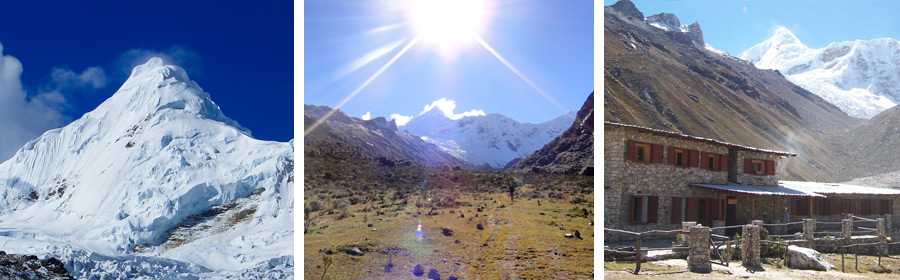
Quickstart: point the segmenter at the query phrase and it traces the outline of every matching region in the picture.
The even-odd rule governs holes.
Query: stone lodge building
[[[808,218],[830,221],[840,221],[842,212],[870,218],[881,217],[900,205],[900,190],[825,183],[778,181],[778,159],[797,156],[793,153],[761,149],[715,140],[637,126],[604,122],[604,176],[604,227],[635,232],[680,229],[682,221],[694,221],[707,226],[718,226],[748,224],[753,220],[762,220],[766,223],[780,223],[784,207],[789,209],[791,222]],[[606,233],[604,239],[612,241],[632,238],[614,233]]]

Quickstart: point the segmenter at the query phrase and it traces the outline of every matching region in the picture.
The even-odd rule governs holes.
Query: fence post
[[[707,273],[711,272],[710,253],[710,246],[709,242],[710,238],[710,228],[703,226],[694,226],[689,229],[689,238],[690,242],[689,249],[689,254],[687,262],[689,270],[696,273]]]
[[[687,231],[689,232],[691,227],[693,227],[697,225],[697,222],[682,222],[682,230]],[[689,246],[690,244],[690,240],[689,236],[683,236],[682,241],[684,246]]]
[[[885,249],[884,242],[886,242],[885,227],[885,222],[884,218],[877,218],[876,221],[877,238],[882,244],[878,245],[879,263],[880,266],[881,256],[881,255],[885,253]]]
[[[640,272],[641,266],[641,245],[642,235],[638,235],[637,238],[635,252],[635,257],[636,265],[635,269],[634,274],[638,274]]]
[[[761,263],[760,260],[760,241],[759,226],[755,225],[745,225],[742,230],[742,264],[746,267],[759,267]]]
[[[842,219],[843,224],[842,225],[842,237],[845,241],[845,243],[849,242],[851,238],[852,234],[852,219]]]
[[[804,236],[807,241],[807,247],[812,249],[814,240],[815,221],[814,219],[803,219],[803,230]]]
[[[885,228],[886,236],[891,236],[893,235],[892,228],[892,220],[891,214],[885,214],[884,216],[885,224]]]

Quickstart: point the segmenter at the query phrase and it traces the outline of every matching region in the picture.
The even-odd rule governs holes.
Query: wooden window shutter
[[[720,171],[728,171],[728,155],[720,155]]]
[[[748,174],[752,174],[752,159],[746,158],[745,157],[744,164],[744,173]]]
[[[698,220],[699,216],[699,199],[695,197],[690,197],[685,199],[687,199],[685,221],[690,221],[699,222]]]
[[[715,220],[719,219],[718,215],[718,211],[719,205],[717,204],[718,200],[716,199],[708,199],[708,201],[707,205],[709,205],[709,209],[710,217],[711,220]]]
[[[775,166],[774,161],[770,160],[767,160],[766,163],[766,175],[775,175]]]
[[[669,150],[668,155],[668,164],[672,165],[676,165],[675,156],[676,158],[675,152],[675,148],[674,146],[670,146],[668,150]]]
[[[659,200],[657,196],[649,196],[648,199],[648,205],[647,222],[650,223],[656,223],[658,222],[659,204]]]
[[[626,158],[629,160],[634,161],[635,159],[635,142],[630,140],[629,140],[627,144],[627,149]]]
[[[652,144],[651,147],[651,162],[654,163],[663,163],[663,152],[664,148],[662,145]]]
[[[698,151],[696,150],[689,150],[688,153],[688,159],[689,167],[693,168],[698,166],[698,156],[699,158]]]
[[[707,152],[701,152],[700,161],[700,167],[703,169],[709,169],[708,162],[709,153]]]
[[[870,210],[869,214],[877,214],[877,200],[872,199],[869,203],[870,207],[869,206]]]
[[[679,224],[682,222],[681,217],[682,219],[681,214],[682,198],[680,197],[672,197],[671,214],[671,218],[670,220],[672,224]]]

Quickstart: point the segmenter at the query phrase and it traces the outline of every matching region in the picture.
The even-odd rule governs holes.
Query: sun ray
[[[475,40],[493,55],[519,77],[541,95],[550,102],[562,111],[567,112],[568,110],[566,109],[535,84],[504,58],[485,41],[481,37],[480,35],[475,35]]]
[[[420,37],[416,36],[402,49],[383,66],[371,76],[337,105],[317,121],[304,132],[304,136],[308,135],[313,130],[323,123],[341,107],[348,102],[367,86],[390,66],[400,57],[404,54],[414,45],[419,41]]]
[[[352,62],[333,77],[332,80],[334,81],[338,80],[351,73],[361,68],[375,60],[389,53],[394,50],[398,47],[402,45],[403,41],[399,39],[399,41],[379,47],[364,55],[358,59]]]

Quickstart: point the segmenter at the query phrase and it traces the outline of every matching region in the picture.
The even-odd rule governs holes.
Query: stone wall
[[[764,160],[771,160],[775,162],[775,174],[779,173],[778,155],[766,153],[742,150],[737,152],[738,156],[735,163],[736,168],[734,170],[737,174],[737,182],[735,183],[746,185],[769,186],[778,186],[778,179],[777,175],[756,175],[744,173],[745,158]]]
[[[725,146],[676,137],[672,137],[638,132],[630,128],[616,127],[612,129],[606,128],[604,136],[605,167],[604,188],[604,227],[640,232],[644,231],[678,229],[680,224],[671,224],[671,197],[687,197],[718,198],[716,191],[687,186],[688,183],[727,184],[727,171],[712,171],[700,168],[684,168],[668,164],[668,147],[673,146],[679,148],[719,154],[728,154],[728,150]],[[658,196],[659,200],[658,223],[645,225],[630,225],[631,200],[634,195]],[[640,163],[631,161],[626,158],[628,140],[664,145],[663,163]],[[606,234],[606,240],[617,240],[622,236]]]

